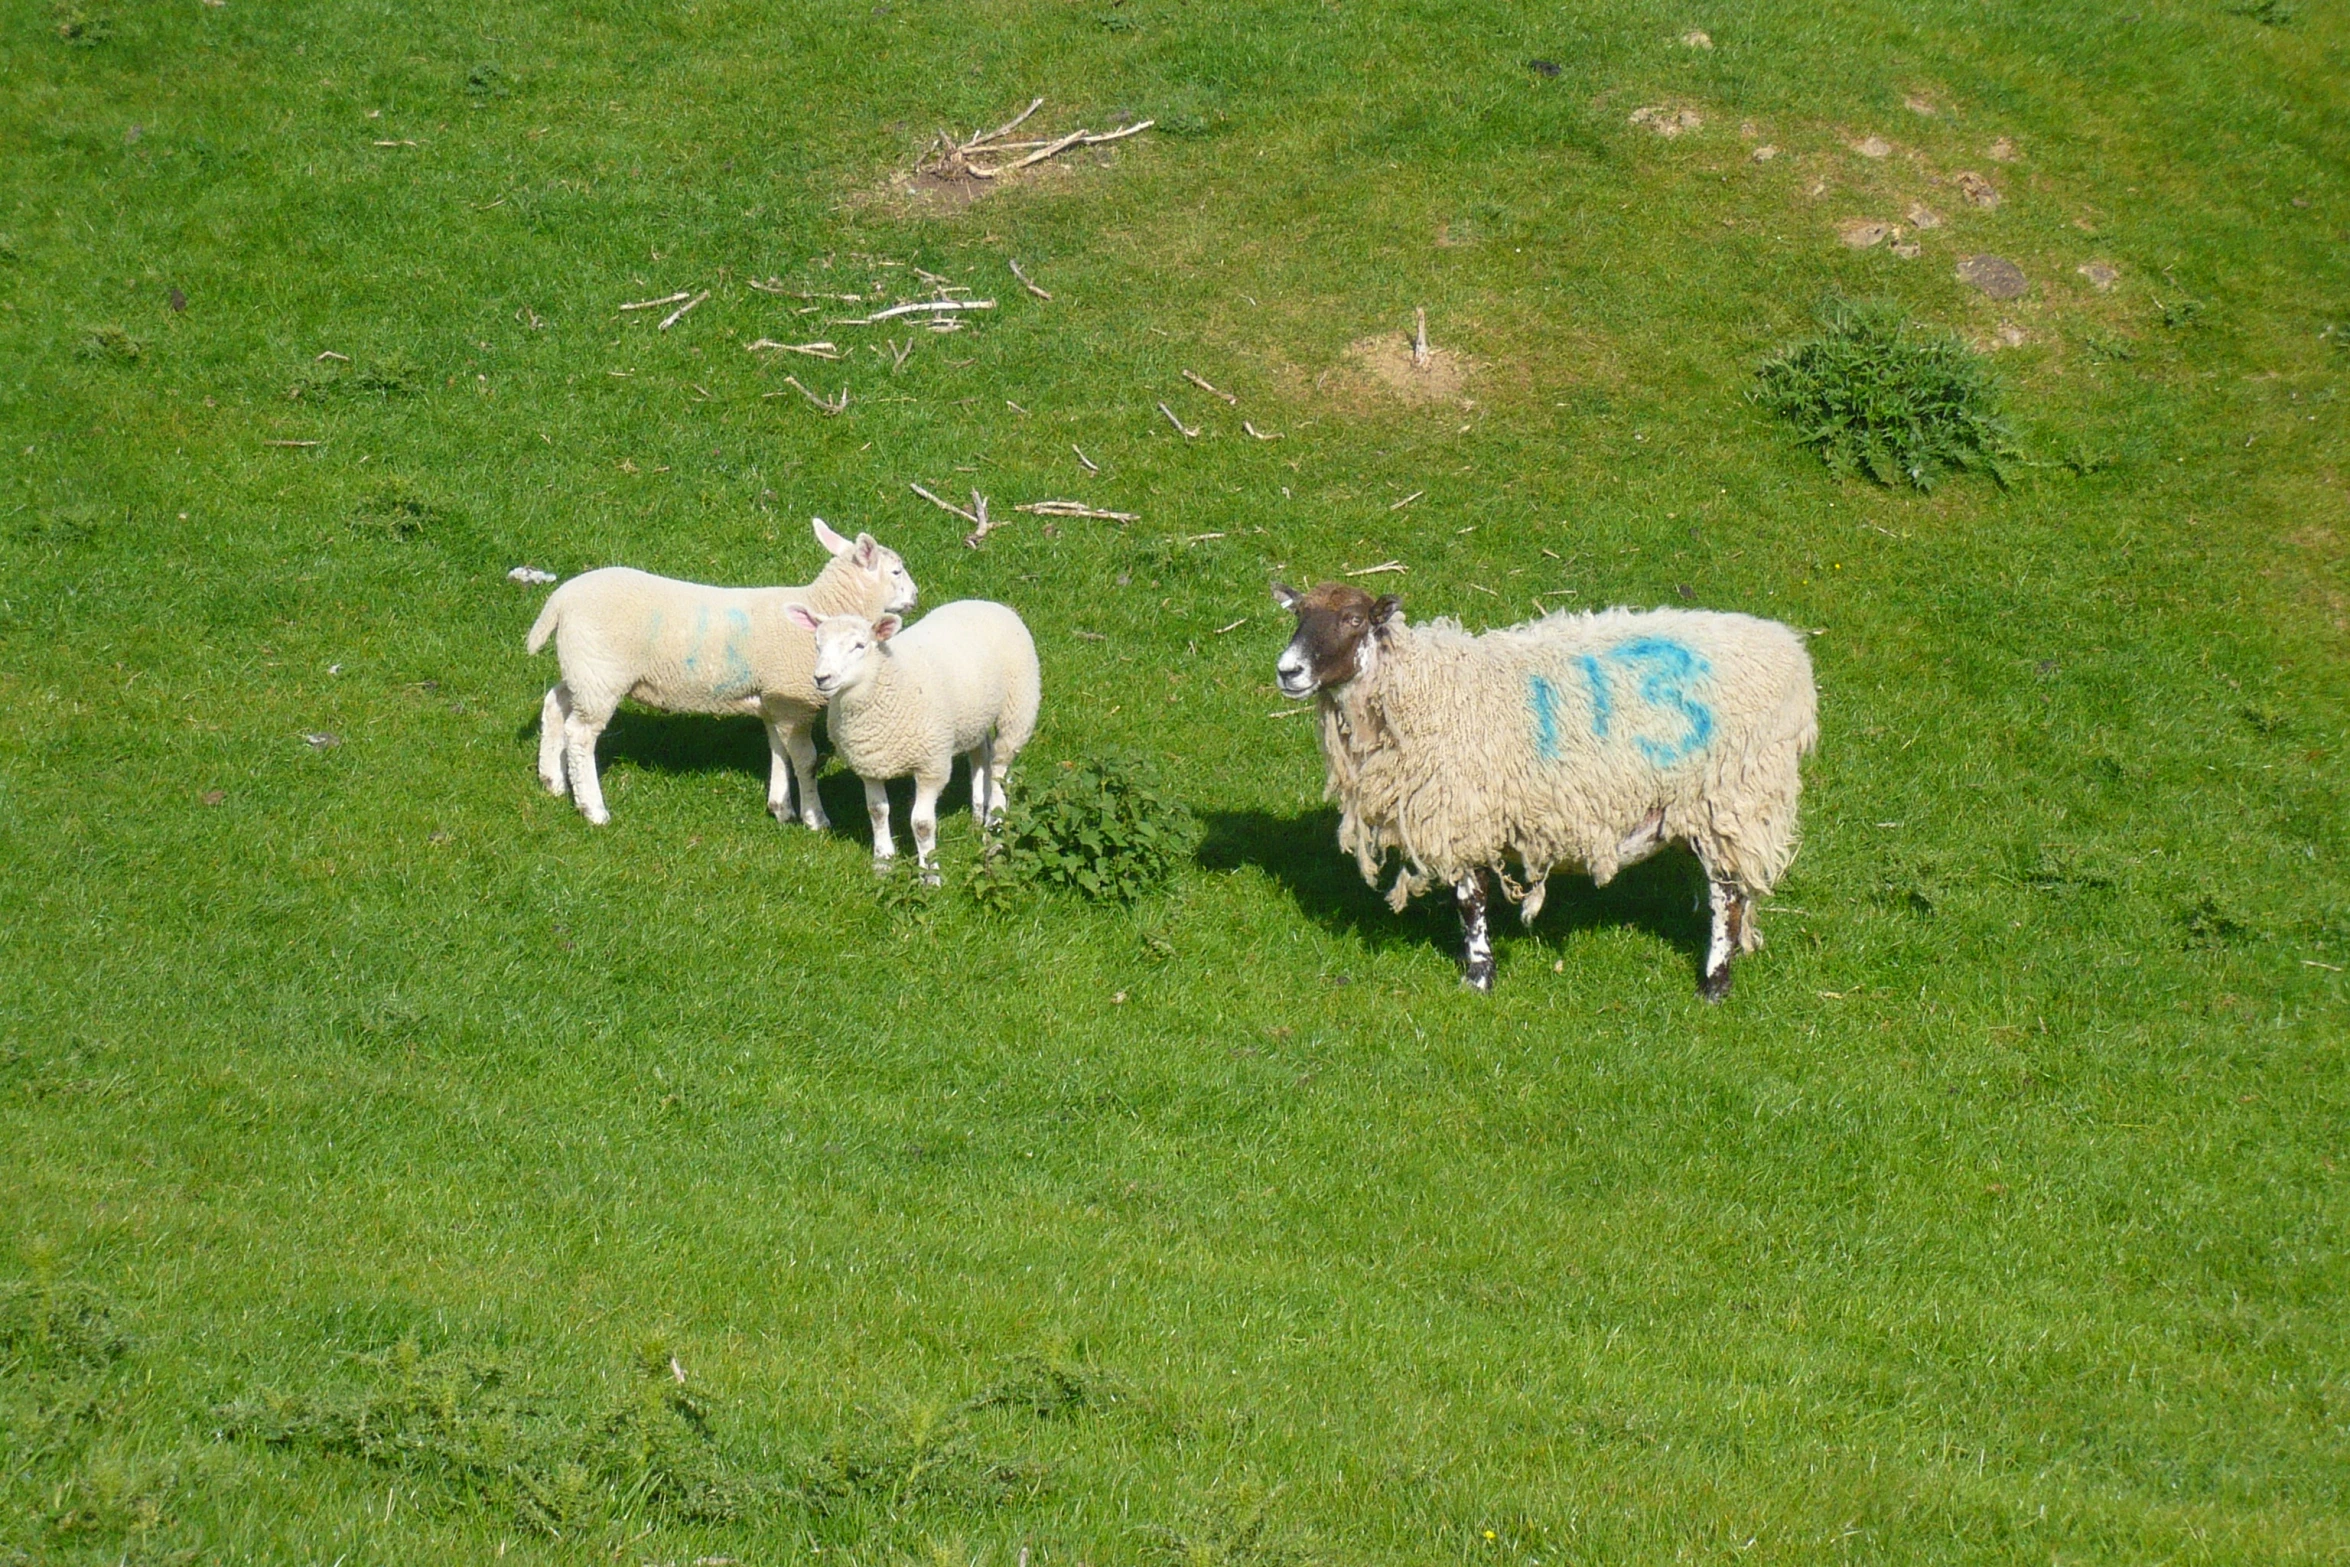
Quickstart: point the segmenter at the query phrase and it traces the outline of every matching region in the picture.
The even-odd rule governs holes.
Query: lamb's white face
[[[831,616],[816,622],[812,628],[815,645],[813,684],[819,694],[829,698],[867,678],[880,643],[897,630],[899,617],[891,613],[872,623],[859,616]],[[807,612],[795,608],[794,620],[801,620]]]
[[[886,590],[884,609],[890,613],[902,614],[914,608],[918,599],[918,588],[896,551],[875,544],[875,570]]]

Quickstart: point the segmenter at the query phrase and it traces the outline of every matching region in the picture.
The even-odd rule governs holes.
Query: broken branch
[[[937,506],[975,525],[979,523],[979,518],[971,512],[942,499],[918,483],[913,483],[909,486],[915,494]]]
[[[962,150],[968,152],[1007,135],[1035,113],[1046,101],[1039,95],[1026,108],[1008,122],[983,136],[976,136],[969,142],[962,145]]]
[[[1201,431],[1194,428],[1185,426],[1163,400],[1157,404],[1158,409],[1185,438],[1196,438]]]
[[[869,325],[904,316],[927,312],[942,312],[995,309],[996,301],[990,300],[937,300],[909,303],[891,307],[862,318],[837,320],[828,324],[857,325]]]
[[[1347,571],[1342,574],[1349,577],[1388,573],[1404,573],[1409,570],[1401,561],[1391,560],[1374,566]]]
[[[1391,505],[1389,509],[1395,511],[1405,508],[1424,495],[1425,490],[1416,491]]]
[[[974,488],[971,492],[972,510],[976,524],[974,531],[967,535],[963,542],[967,548],[978,548],[987,534],[996,524],[990,520],[988,500]]]
[[[665,332],[686,314],[710,297],[710,291],[705,289],[684,303],[659,322],[657,330]]]
[[[803,344],[790,344],[764,338],[745,344],[746,351],[780,351],[796,353],[827,360],[836,360],[843,357],[835,345],[828,341],[820,341]]]
[[[661,298],[620,304],[619,311],[628,312],[655,308],[676,303],[691,298],[690,291],[681,291]]]
[[[1016,260],[1010,260],[1009,265],[1012,273],[1030,293],[1043,300],[1050,301],[1053,295],[1030,280]]]
[[[1152,127],[1156,120],[1145,120],[1109,133],[1083,136],[1082,141],[1084,145],[1095,145],[1121,139]]]
[[[1415,307],[1415,328],[1412,350],[1412,362],[1416,368],[1426,368],[1430,361],[1430,352],[1426,335],[1425,307]]]
[[[1185,368],[1181,373],[1183,378],[1204,391],[1223,400],[1229,405],[1237,405],[1237,396],[1216,387],[1195,373]]]
[[[1269,434],[1257,430],[1250,421],[1243,420],[1243,430],[1252,437],[1260,441],[1272,441],[1284,438],[1282,434],[1278,432]]]
[[[850,400],[849,390],[844,386],[835,399],[826,399],[813,392],[797,380],[796,376],[787,375],[784,379],[787,385],[796,390],[822,413],[828,417],[835,416],[844,411]],[[780,394],[765,394],[772,397]]]
[[[1139,520],[1139,515],[1094,507],[1082,502],[1067,500],[1047,500],[1015,505],[1015,510],[1036,515],[1095,519],[1128,522]]]
[[[1072,450],[1083,467],[1089,472],[1098,474],[1101,470],[1073,443]]]

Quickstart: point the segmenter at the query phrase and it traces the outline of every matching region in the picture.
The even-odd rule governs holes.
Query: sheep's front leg
[[[1464,933],[1463,982],[1466,987],[1488,993],[1493,987],[1495,969],[1488,927],[1488,891],[1486,873],[1480,867],[1456,884],[1455,893]]]
[[[922,879],[926,884],[935,885],[941,880],[933,862],[937,833],[937,801],[948,780],[947,774],[943,772],[935,777],[917,777],[911,824]]]
[[[887,874],[896,851],[890,829],[889,804],[885,782],[866,778],[863,784],[869,820],[872,827],[874,847],[874,867],[877,874]]]
[[[571,707],[570,693],[567,685],[559,682],[547,692],[543,702],[538,761],[538,777],[551,794],[560,797],[568,792],[564,765],[565,729]]]
[[[606,825],[610,819],[601,791],[595,760],[595,749],[603,724],[590,719],[575,708],[564,721],[565,761],[571,792],[577,807],[593,825]]]
[[[1712,923],[1705,968],[1700,985],[1700,995],[1710,1003],[1718,1003],[1730,994],[1732,961],[1741,952],[1757,945],[1753,931],[1754,909],[1752,900],[1740,894],[1735,887],[1722,882],[1709,880]]]

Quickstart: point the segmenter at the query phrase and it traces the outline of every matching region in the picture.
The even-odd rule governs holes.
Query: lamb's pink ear
[[[805,605],[794,604],[788,607],[788,615],[794,624],[802,629],[814,633],[822,622]]]
[[[1303,596],[1285,583],[1275,582],[1271,586],[1272,596],[1284,610],[1295,611]]]
[[[850,541],[835,531],[819,516],[811,519],[815,539],[832,554],[837,556],[850,548]]]
[[[879,547],[872,534],[861,532],[855,542],[854,563],[861,567],[870,568],[876,564]]]
[[[893,612],[880,616],[873,624],[874,635],[878,641],[886,641],[897,633],[902,627],[902,618]]]

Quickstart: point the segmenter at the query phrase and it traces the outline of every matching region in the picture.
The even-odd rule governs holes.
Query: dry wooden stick
[[[897,373],[906,361],[917,341],[910,336],[902,347],[893,339],[885,339],[893,355],[892,374]]]
[[[975,525],[980,521],[973,513],[944,500],[918,483],[913,483],[909,486],[914,493],[935,505]]]
[[[1426,335],[1425,307],[1415,307],[1415,330],[1412,348],[1412,362],[1416,368],[1426,368],[1430,361],[1430,352]]]
[[[1272,441],[1284,438],[1280,432],[1269,434],[1257,430],[1250,421],[1243,420],[1243,430],[1252,437],[1260,441]]]
[[[974,531],[967,535],[963,542],[967,548],[978,548],[989,531],[998,524],[990,520],[988,500],[975,488],[971,491],[972,511],[976,524]]]
[[[1395,511],[1405,508],[1424,495],[1425,490],[1416,491],[1391,505],[1389,509]]]
[[[314,362],[326,362],[330,361],[348,364],[352,362],[349,356],[331,350],[320,352],[315,358]]]
[[[969,142],[962,145],[964,151],[974,150],[1007,135],[1035,113],[1046,101],[1040,96],[1010,121],[983,136],[976,136]]]
[[[1052,157],[1087,138],[1090,133],[1081,128],[1030,153],[1019,161],[996,173],[1017,171]]]
[[[796,353],[827,360],[836,360],[843,357],[835,345],[828,341],[819,341],[802,344],[790,344],[764,338],[745,344],[746,351],[782,351]]]
[[[1089,472],[1098,474],[1101,470],[1073,443],[1072,450],[1083,467]]]
[[[273,447],[290,448],[310,448],[324,445],[324,441],[316,440],[273,439],[264,441],[264,445]]]
[[[1242,617],[1222,627],[1216,628],[1210,635],[1224,635],[1248,623],[1249,617]]]
[[[849,402],[849,390],[844,386],[836,399],[826,399],[811,391],[794,376],[788,375],[784,378],[787,385],[795,389],[827,417],[834,416],[844,411]]]
[[[1181,373],[1184,379],[1201,389],[1223,400],[1229,405],[1237,405],[1237,396],[1217,388],[1195,373],[1185,368]]]
[[[1015,510],[1036,515],[1083,518],[1129,522],[1140,520],[1139,515],[1094,507],[1082,502],[1066,500],[1048,500],[1015,505]]]
[[[1016,260],[1010,260],[1009,265],[1012,273],[1030,293],[1043,300],[1049,301],[1053,298],[1052,294],[1039,286],[1029,279]]]
[[[626,312],[655,308],[676,303],[690,297],[690,291],[681,291],[661,298],[621,304],[617,309]]]
[[[778,278],[772,276],[764,281],[754,279],[746,280],[748,286],[754,290],[775,295],[789,295],[792,291]]]
[[[1350,577],[1386,573],[1404,573],[1409,569],[1399,561],[1391,560],[1374,566],[1344,572],[1343,575]]]
[[[689,312],[710,297],[710,291],[705,289],[681,305],[662,320],[657,329],[664,332]]]
[[[869,325],[904,316],[926,312],[947,312],[967,310],[987,310],[996,308],[996,301],[989,300],[937,300],[916,302],[898,305],[872,314],[864,318],[837,320],[828,324]]]
[[[1082,139],[1084,145],[1094,145],[1121,139],[1152,127],[1156,120],[1148,119],[1112,132],[1098,135],[1085,135]]]
[[[1197,429],[1185,426],[1163,400],[1157,404],[1158,409],[1185,438],[1195,438],[1201,432]]]

